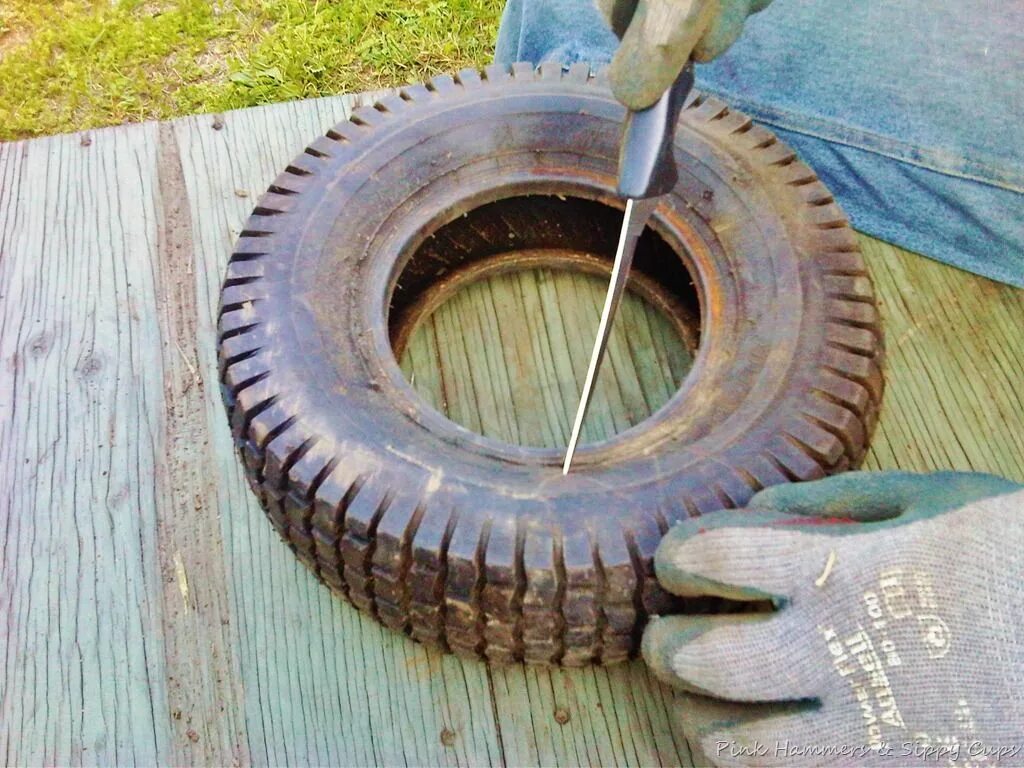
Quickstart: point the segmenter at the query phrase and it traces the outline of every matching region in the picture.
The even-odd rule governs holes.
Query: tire
[[[482,659],[574,665],[617,662],[635,654],[645,617],[671,607],[653,577],[652,556],[661,535],[681,518],[742,505],[763,486],[819,478],[861,464],[882,398],[882,336],[871,282],[848,221],[813,172],[773,135],[715,99],[696,94],[683,111],[674,149],[682,180],[659,208],[635,268],[677,293],[696,295],[701,341],[693,369],[676,395],[650,418],[602,443],[583,447],[568,477],[560,475],[561,451],[510,446],[472,433],[431,410],[407,385],[391,352],[389,320],[401,317],[446,270],[498,254],[511,237],[523,248],[575,248],[610,260],[623,205],[614,194],[618,137],[624,111],[586,67],[516,65],[439,77],[363,108],[311,144],[271,185],[245,226],[229,264],[221,298],[218,346],[223,397],[246,476],[273,524],[294,553],[329,587],[386,625],[431,645]]]

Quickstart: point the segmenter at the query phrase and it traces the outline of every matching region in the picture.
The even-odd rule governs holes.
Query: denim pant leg
[[[604,22],[592,0],[508,0],[503,13],[496,46],[495,62],[506,65],[518,61],[538,63],[545,61],[559,61],[567,65],[582,61],[597,65],[606,64],[614,53],[617,41]]]
[[[750,19],[741,41],[711,65],[697,67],[697,84],[779,133],[830,187],[859,230],[941,261],[1024,288],[1024,73],[1024,3],[990,0],[777,0],[770,7]],[[591,0],[508,0],[499,35],[495,61],[584,61],[599,65],[608,62],[617,45]]]

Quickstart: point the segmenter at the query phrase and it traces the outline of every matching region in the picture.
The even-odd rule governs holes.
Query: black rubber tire
[[[519,65],[437,78],[361,109],[316,141],[270,186],[245,226],[229,264],[221,298],[219,348],[223,395],[246,474],[273,524],[298,557],[334,590],[384,623],[417,639],[463,654],[498,661],[576,664],[617,662],[634,654],[646,615],[667,609],[667,598],[653,578],[651,556],[664,531],[679,518],[742,505],[762,486],[826,476],[861,463],[882,398],[882,336],[870,280],[846,219],[816,175],[768,132],[712,98],[693,96],[682,114],[675,150],[682,178],[651,224],[695,278],[703,335],[695,366],[678,394],[649,419],[608,441],[582,449],[568,478],[560,475],[560,452],[506,445],[471,433],[426,406],[405,382],[388,344],[388,305],[408,301],[441,270],[421,269],[395,290],[401,266],[443,226],[472,209],[516,195],[561,193],[622,208],[614,193],[618,136],[624,111],[585,67]],[[525,247],[580,247],[551,238]]]

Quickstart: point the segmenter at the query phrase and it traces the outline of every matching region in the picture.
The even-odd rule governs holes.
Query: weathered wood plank
[[[161,609],[163,586],[157,547],[157,489],[153,482],[161,432],[163,377],[154,274],[157,244],[156,125],[99,132],[87,147],[78,135],[0,146],[0,509],[3,631],[0,635],[0,753],[5,764],[151,764],[171,762]]]
[[[606,282],[595,276],[548,270],[534,270],[497,276],[465,287],[424,321],[410,339],[401,363],[403,371],[426,402],[455,421],[486,436],[516,444],[553,448],[567,444],[606,289]],[[582,435],[584,443],[605,439],[641,421],[668,401],[687,372],[693,359],[663,314],[634,294],[627,292],[615,323]]]
[[[234,649],[220,523],[215,513],[219,479],[208,470],[214,462],[210,443],[204,392],[217,383],[200,372],[196,352],[197,312],[189,210],[183,174],[173,130],[167,125],[159,126],[158,182],[160,209],[157,248],[155,313],[161,329],[161,360],[164,373],[162,454],[155,454],[159,551],[163,581],[163,624],[170,723],[175,764],[235,765],[248,762],[241,681]]]
[[[211,444],[215,447],[213,471],[220,481],[215,513],[221,520],[241,674],[244,683],[250,756],[258,764],[495,764],[503,761],[485,666],[431,653],[376,623],[330,595],[279,541],[241,477],[218,393],[211,386],[206,392]],[[187,185],[193,231],[196,288],[200,310],[197,327],[199,370],[210,381],[216,380],[215,317],[221,280],[233,244],[257,197],[280,171],[307,143],[347,115],[351,100],[338,98],[231,113],[220,118],[198,117],[174,123]]]
[[[1024,291],[977,277],[863,236],[860,240],[876,284],[887,340],[886,394],[879,426],[866,463],[866,468],[923,471],[953,469],[989,472],[1024,482]]]
[[[556,669],[518,666],[494,669],[494,694],[500,717],[506,758],[508,765],[692,765],[690,753],[680,725],[672,716],[673,691],[653,680],[640,660],[610,668]]]
[[[34,542],[7,535],[4,565],[15,582],[34,563],[46,566],[46,578],[32,576],[28,590],[13,589],[12,605],[32,601],[26,629],[46,621],[45,649],[34,656],[47,678],[60,676],[81,712],[70,719],[51,709],[59,700],[52,688],[22,682],[34,695],[2,699],[36,714],[26,723],[8,709],[2,734],[19,734],[12,762],[147,762],[162,756],[175,763],[244,761],[240,698],[230,645],[218,521],[203,514],[204,499],[217,493],[208,471],[206,412],[193,406],[203,383],[193,364],[195,303],[190,281],[180,279],[190,267],[191,249],[175,218],[173,185],[157,184],[159,127],[150,125],[3,147],[6,171],[19,172],[2,189],[12,191],[2,216],[5,325],[2,341],[12,407],[0,445],[8,452],[4,488],[7,520],[35,521]],[[8,675],[17,674],[25,656],[24,636],[8,632]],[[34,600],[32,584],[59,590],[59,598]],[[33,455],[36,440],[52,440],[51,449]],[[145,672],[131,670],[135,653],[145,659]],[[148,719],[151,744],[135,733]],[[32,466],[26,477],[15,469]],[[123,581],[125,593],[112,592]]]

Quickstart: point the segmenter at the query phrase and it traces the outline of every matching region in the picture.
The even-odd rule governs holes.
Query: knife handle
[[[651,107],[638,111],[629,111],[624,124],[619,159],[618,193],[626,199],[644,199],[659,196],[671,191],[679,178],[672,150],[677,122],[684,103],[692,88],[694,80],[693,63],[688,62],[674,83]]]

